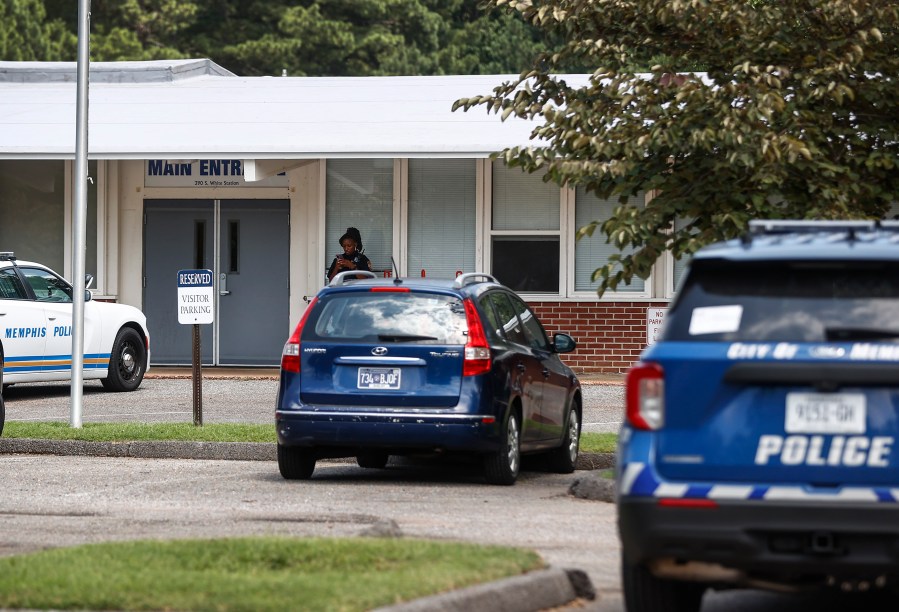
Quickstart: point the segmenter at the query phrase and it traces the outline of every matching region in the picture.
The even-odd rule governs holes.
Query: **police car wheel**
[[[622,583],[626,612],[698,612],[700,609],[705,586],[697,583],[668,580],[657,578],[642,564],[631,563],[622,554]]]
[[[385,468],[389,460],[389,456],[387,453],[375,451],[360,453],[356,458],[359,467],[371,469],[381,469]]]
[[[102,384],[107,390],[116,391],[134,391],[140,384],[144,375],[147,360],[146,349],[140,336],[133,328],[122,328],[119,332],[113,345],[107,378],[102,379]]]
[[[278,443],[277,448],[277,455],[279,471],[284,479],[291,480],[303,480],[310,479],[315,467],[316,460],[313,454],[309,450],[301,448],[284,446]]]
[[[576,468],[579,450],[580,422],[578,411],[574,407],[569,413],[568,419],[561,445],[548,453],[548,461],[550,469],[557,473],[572,473]]]
[[[489,484],[508,486],[514,484],[519,473],[521,462],[519,417],[513,410],[507,418],[503,429],[501,445],[497,451],[486,456],[484,464],[486,478]]]

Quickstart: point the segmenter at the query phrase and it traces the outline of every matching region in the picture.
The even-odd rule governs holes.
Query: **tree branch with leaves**
[[[599,232],[622,252],[592,274],[602,293],[636,277],[647,279],[656,260],[669,249],[677,259],[691,254],[703,245],[740,235],[752,218],[838,219],[883,217],[899,196],[899,29],[899,5],[882,0],[489,0],[487,6],[517,13],[528,22],[565,42],[559,51],[534,57],[533,69],[497,86],[492,93],[458,100],[454,108],[486,107],[489,112],[536,121],[531,146],[507,148],[498,156],[508,163],[562,185],[581,185],[601,198],[616,198],[619,203],[610,219],[599,220],[577,230],[580,240]],[[565,76],[579,67],[590,74],[586,84]],[[638,194],[653,194],[644,207]]]

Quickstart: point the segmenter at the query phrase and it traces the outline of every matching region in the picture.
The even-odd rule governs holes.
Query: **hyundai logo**
[[[371,351],[372,355],[378,356],[382,356],[387,354],[389,350],[385,347],[383,346],[379,346],[374,348]]]

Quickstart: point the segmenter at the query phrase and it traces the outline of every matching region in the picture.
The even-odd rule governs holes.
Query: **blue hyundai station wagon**
[[[866,592],[896,588],[899,577],[899,373],[899,225],[894,222],[752,222],[745,238],[704,248],[695,255],[666,317],[660,341],[648,348],[627,376],[626,421],[621,430],[617,479],[624,597],[628,611],[696,611],[707,588],[754,587],[789,591],[816,588]]]
[[[318,459],[333,457],[355,457],[360,468],[385,468],[390,455],[464,453],[480,455],[488,483],[511,486],[516,480],[524,453],[544,453],[552,470],[570,474],[577,462],[582,413],[581,387],[575,374],[560,360],[559,354],[575,350],[575,340],[560,332],[550,340],[535,314],[515,293],[484,273],[463,274],[452,280],[396,278],[380,279],[370,272],[341,272],[311,301],[283,351],[276,414],[279,471],[285,479],[310,479]]]

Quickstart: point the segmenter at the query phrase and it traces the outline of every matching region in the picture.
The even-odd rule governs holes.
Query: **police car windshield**
[[[892,262],[738,262],[694,261],[692,268],[671,311],[667,315],[665,339],[683,341],[782,341],[805,342],[899,339],[899,264]]]

